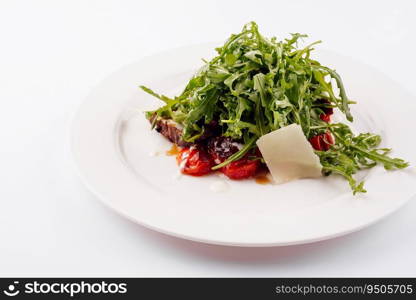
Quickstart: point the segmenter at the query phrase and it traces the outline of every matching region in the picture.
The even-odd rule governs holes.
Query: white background
[[[254,19],[265,34],[284,37],[290,32],[309,33],[312,39],[324,40],[322,47],[352,56],[378,68],[403,85],[414,94],[416,59],[416,22],[414,1],[236,1],[12,1],[0,0],[0,276],[310,276],[416,276],[416,197],[401,210],[378,224],[354,234],[324,242],[290,247],[256,249],[221,247],[180,240],[150,231],[123,219],[105,208],[86,189],[76,175],[68,149],[68,134],[71,116],[93,86],[110,73],[122,66],[159,51],[181,46],[225,39],[231,32],[238,32],[244,23]]]

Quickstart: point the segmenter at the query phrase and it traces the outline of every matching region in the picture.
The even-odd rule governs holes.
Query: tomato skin
[[[321,120],[325,122],[330,123],[331,119],[331,115],[333,114],[333,108],[331,107],[322,107],[323,113],[319,116]],[[326,99],[320,99],[319,98],[318,103],[326,104],[330,104],[330,102]]]
[[[320,151],[326,151],[330,149],[330,146],[334,144],[334,139],[332,135],[329,131],[326,132],[322,134],[318,135],[317,135],[309,139],[309,141],[314,149]]]
[[[334,138],[330,131],[328,131],[326,132],[324,137],[326,141],[329,145],[333,145],[335,142]]]
[[[320,116],[319,116],[321,120],[325,122],[330,123],[331,119],[331,114],[320,114]]]
[[[231,179],[237,180],[244,179],[254,176],[256,174],[260,167],[260,162],[257,158],[257,160],[251,160],[247,158],[242,158],[242,159],[232,162],[219,170]]]
[[[316,135],[309,139],[309,141],[314,149],[320,151],[321,151],[320,136],[321,135]]]
[[[212,159],[205,150],[200,147],[192,147],[188,148],[183,148],[177,156],[177,162],[180,167],[180,171],[184,174],[195,176],[201,176],[209,173],[212,171],[211,169],[214,164]]]

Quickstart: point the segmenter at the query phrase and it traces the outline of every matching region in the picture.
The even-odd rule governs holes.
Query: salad
[[[181,94],[173,98],[156,93],[147,87],[141,86],[144,91],[163,101],[164,105],[156,110],[146,112],[146,116],[155,129],[180,148],[177,160],[182,173],[195,176],[201,176],[218,170],[232,179],[242,179],[256,176],[261,170],[272,170],[258,141],[271,134],[294,124],[299,127],[313,154],[317,156],[320,166],[319,173],[325,176],[336,174],[343,176],[348,182],[354,194],[360,192],[366,192],[363,181],[359,182],[352,176],[360,170],[370,168],[380,164],[387,170],[405,168],[409,164],[402,159],[387,156],[391,149],[379,147],[381,136],[371,133],[354,134],[349,125],[354,120],[349,107],[354,102],[349,99],[340,76],[335,70],[322,65],[311,57],[313,48],[319,41],[300,48],[299,43],[306,35],[296,33],[281,41],[274,37],[269,39],[260,34],[256,23],[252,22],[245,25],[240,33],[231,35],[223,46],[216,48],[218,55],[209,61],[204,61],[204,65],[189,81]],[[345,117],[343,122],[331,122],[334,110],[339,111]],[[287,131],[286,135],[293,135],[292,131]],[[277,144],[277,148],[285,145]]]

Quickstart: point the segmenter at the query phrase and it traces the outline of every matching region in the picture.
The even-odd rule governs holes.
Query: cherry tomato
[[[243,179],[248,178],[256,174],[260,166],[260,161],[258,160],[251,160],[247,158],[242,158],[242,159],[232,162],[219,170],[222,172],[228,177],[232,179]]]
[[[333,135],[329,132],[331,131],[327,131],[324,136],[324,138],[328,145],[333,145],[335,142]]]
[[[320,114],[320,119],[328,123],[331,121],[331,116],[333,113],[333,108],[331,107],[323,107],[322,109],[324,113]],[[330,102],[326,99],[320,99],[319,98],[318,103],[326,104],[330,104]]]
[[[334,144],[334,139],[332,135],[328,130],[327,132],[319,135],[317,135],[309,139],[309,141],[314,149],[320,151],[325,151],[329,150],[330,146]]]
[[[325,122],[330,123],[331,119],[331,114],[320,114],[320,116],[319,116],[321,120]]]
[[[211,172],[211,167],[215,164],[211,158],[205,150],[199,147],[191,147],[189,148],[183,148],[177,156],[177,162],[180,167],[181,172],[188,175],[197,176],[201,176],[207,174]]]

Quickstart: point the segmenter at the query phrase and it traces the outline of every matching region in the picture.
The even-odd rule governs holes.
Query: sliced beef
[[[232,140],[230,137],[218,136],[219,137],[214,137],[208,140],[208,151],[210,154],[214,159],[217,164],[223,162],[233,154],[237,152],[241,149],[242,145]]]
[[[193,143],[183,141],[182,136],[183,132],[182,125],[170,119],[165,119],[161,118],[156,121],[155,128],[156,130],[172,142],[176,144],[181,147],[190,147]],[[205,126],[205,130],[202,135],[195,143],[199,144],[203,143],[204,145],[208,139],[221,133],[217,121],[213,121],[206,125]],[[156,115],[154,115],[148,120],[152,123]]]
[[[198,142],[209,141],[210,138],[217,137],[221,135],[221,128],[218,123],[217,121],[213,120],[209,123],[204,125],[204,131],[202,135],[197,141]]]
[[[155,127],[156,131],[157,131],[164,136],[173,143],[174,143],[181,147],[188,147],[193,143],[189,143],[182,140],[182,126],[172,120],[168,119],[160,119],[156,121]],[[148,120],[152,123],[154,121],[155,115]]]

